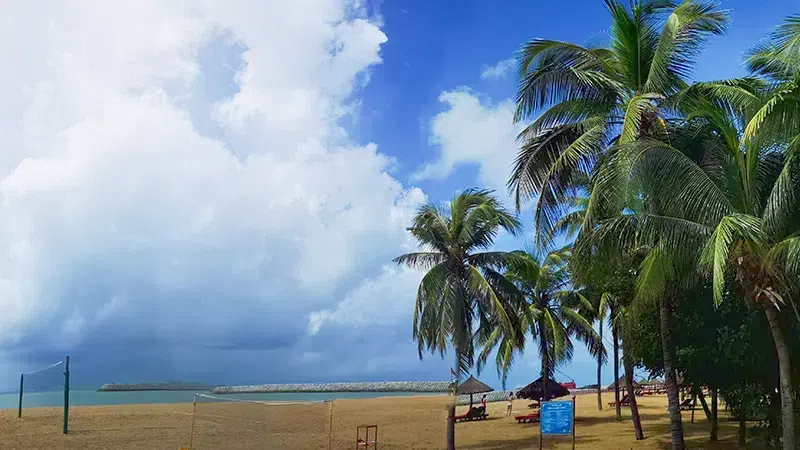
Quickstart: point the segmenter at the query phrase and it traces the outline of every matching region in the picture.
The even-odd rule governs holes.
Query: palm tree
[[[515,215],[505,209],[489,190],[467,190],[457,195],[445,208],[430,204],[419,207],[409,231],[424,250],[396,257],[395,263],[426,271],[418,289],[413,320],[413,335],[418,344],[420,359],[425,349],[443,355],[450,345],[455,356],[454,370],[459,376],[467,373],[474,363],[474,332],[477,328],[479,336],[498,326],[508,335],[511,342],[521,343],[522,335],[519,331],[519,321],[515,314],[518,310],[521,299],[508,290],[513,287],[500,272],[505,266],[517,259],[511,253],[489,251],[500,229],[514,235],[520,232],[521,226]],[[455,403],[449,408],[447,444],[449,450],[455,449]]]
[[[598,357],[605,353],[598,335],[593,329],[591,320],[582,315],[581,311],[594,311],[593,307],[581,292],[571,287],[566,264],[571,252],[566,248],[551,252],[543,257],[531,252],[520,251],[514,252],[516,259],[510,262],[504,275],[518,290],[526,300],[518,314],[521,318],[521,329],[530,331],[533,341],[537,343],[541,362],[541,375],[545,384],[544,401],[550,400],[546,385],[554,376],[556,367],[571,360],[574,350],[573,337],[585,343],[593,356]],[[481,341],[483,347],[478,360],[479,369],[483,367],[491,354],[496,350],[496,363],[498,372],[504,384],[515,353],[524,351],[524,347],[518,346],[502,327],[497,327]]]
[[[771,84],[770,97],[748,123],[743,135],[746,141],[754,140],[766,144],[789,142],[788,149],[784,155],[783,168],[764,206],[758,239],[747,241],[748,253],[758,255],[747,262],[747,258],[738,259],[737,278],[753,299],[762,300],[779,357],[780,382],[784,448],[795,448],[793,404],[789,353],[777,317],[777,305],[783,301],[772,289],[783,283],[784,295],[797,285],[786,285],[785,280],[798,280],[800,273],[800,229],[797,225],[800,218],[800,184],[798,163],[800,142],[800,13],[789,17],[771,35],[771,40],[754,48],[747,62],[751,71],[766,78]],[[712,259],[709,241],[708,260],[712,260],[715,272],[715,298],[720,299],[722,280],[717,280],[717,272],[724,274],[726,259],[722,251]],[[714,234],[721,247],[726,239],[726,232],[721,223]],[[735,244],[728,239],[729,250]]]
[[[534,222],[540,238],[550,236],[557,220],[569,212],[568,198],[575,172],[591,176],[604,165],[612,148],[645,138],[665,139],[667,132],[666,116],[675,95],[685,89],[696,57],[708,36],[723,33],[728,21],[727,13],[708,3],[686,0],[679,4],[661,0],[643,0],[629,3],[618,0],[605,0],[612,18],[610,47],[604,48],[589,48],[565,42],[537,39],[524,44],[519,57],[519,86],[515,119],[519,121],[539,115],[519,136],[522,144],[508,186],[516,197],[517,209],[535,197]],[[674,351],[669,328],[670,298],[662,298],[662,327],[673,449],[684,449],[683,429],[679,410],[672,355]],[[584,228],[590,228],[606,214],[593,198],[587,208]]]
[[[573,175],[572,188],[576,192],[567,199],[571,210],[557,221],[549,234],[544,240],[546,244],[552,242],[556,236],[562,236],[568,241],[573,241],[583,225],[590,198],[582,193],[590,190],[590,180],[587,174],[577,173]],[[602,390],[602,367],[607,361],[607,354],[603,340],[603,333],[607,317],[610,323],[613,316],[614,298],[607,292],[598,291],[589,283],[585,283],[590,293],[588,297],[592,303],[592,308],[581,311],[585,318],[598,321],[598,335],[601,348],[597,356],[597,396],[598,410],[603,411]],[[617,335],[613,334],[613,344],[615,376],[614,381],[617,419],[621,421],[621,412],[619,390],[619,377],[618,372],[619,360]]]
[[[596,310],[597,312],[596,317],[598,324],[598,334],[601,345],[603,345],[603,333],[605,325],[604,323],[608,312],[608,297],[605,293],[599,297],[599,301]],[[606,363],[607,359],[604,352],[597,357],[597,394],[598,410],[603,411],[602,390],[602,366]]]

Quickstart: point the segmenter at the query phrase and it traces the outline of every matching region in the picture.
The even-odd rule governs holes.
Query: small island
[[[184,390],[211,391],[215,386],[202,383],[192,382],[165,382],[163,383],[147,383],[125,384],[104,384],[96,391],[101,392],[141,391],[180,391]]]

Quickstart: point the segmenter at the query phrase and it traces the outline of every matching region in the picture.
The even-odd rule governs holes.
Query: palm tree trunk
[[[619,371],[619,345],[617,329],[613,321],[615,317],[615,308],[611,308],[612,326],[613,347],[614,359],[614,385],[616,408],[616,416],[617,420],[622,420],[620,399],[619,378],[620,380]]]
[[[777,352],[779,367],[782,417],[783,435],[783,450],[796,449],[796,439],[794,427],[794,413],[792,393],[791,374],[791,368],[789,351],[778,320],[776,308],[771,304],[767,304],[764,308]]]
[[[712,388],[711,393],[711,430],[710,441],[716,441],[718,437],[718,392],[716,388]]]
[[[744,408],[743,406],[740,415],[739,420],[739,424],[737,436],[737,442],[739,446],[743,448],[746,444],[747,429],[746,426],[746,416],[744,412]]]
[[[548,388],[550,371],[550,365],[548,341],[549,337],[545,331],[547,329],[544,325],[543,321],[540,319],[539,327],[540,333],[539,339],[542,344],[541,348],[542,368],[543,392],[542,401],[549,401],[549,397],[550,393]]]
[[[602,359],[601,355],[598,355],[597,374],[597,398],[598,410],[603,411],[602,400],[602,382],[601,377],[602,363]],[[603,335],[603,321],[600,319],[599,336],[601,345],[602,345]]]
[[[625,375],[626,387],[630,401],[632,417],[635,431],[635,436],[636,440],[643,440],[644,438],[640,416],[633,386],[633,362],[629,356],[629,352],[625,351],[623,353],[623,361],[625,368]],[[623,339],[623,345],[625,345],[625,341]]]
[[[454,398],[452,403],[448,409],[447,439],[447,450],[455,450],[455,427],[456,405],[458,398],[457,390],[459,378],[457,375],[454,389]],[[454,351],[455,355],[455,362],[453,370],[458,374],[460,373],[460,355],[458,351]]]
[[[544,349],[542,357],[542,367],[543,377],[542,375],[543,383],[543,392],[542,401],[549,401],[549,391],[548,387],[549,381],[549,356],[547,346],[546,344],[541,347]]]
[[[671,313],[670,302],[668,298],[664,298],[660,303],[660,327],[665,374],[665,383],[668,399],[668,405],[670,420],[670,430],[673,450],[685,450],[684,434],[680,410],[680,405],[675,365],[676,361],[675,349],[673,344],[671,330]]]

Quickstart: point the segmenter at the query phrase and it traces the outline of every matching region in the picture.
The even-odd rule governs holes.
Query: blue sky
[[[0,50],[12,67],[0,74],[0,126],[7,148],[0,160],[0,309],[0,389],[10,389],[20,373],[71,355],[77,385],[154,380],[191,379],[218,383],[446,379],[448,362],[429,354],[420,362],[411,338],[411,310],[419,274],[392,266],[391,258],[415,247],[404,230],[419,202],[448,200],[457,189],[475,186],[503,189],[515,149],[512,116],[515,79],[504,63],[526,39],[541,37],[578,42],[603,38],[608,22],[602,1],[536,2],[458,2],[329,0],[200,2],[190,6],[178,0],[99,4],[86,0],[65,8],[32,2],[11,6],[0,37],[20,44]],[[726,1],[734,19],[729,35],[711,42],[697,69],[698,80],[742,75],[741,56],[792,10],[789,1],[764,2]],[[594,379],[594,364],[582,349],[561,376],[585,385]],[[539,373],[535,354],[526,354],[509,377],[509,386],[525,384]],[[503,236],[497,247],[511,249],[526,243]],[[493,369],[484,378],[499,387]]]

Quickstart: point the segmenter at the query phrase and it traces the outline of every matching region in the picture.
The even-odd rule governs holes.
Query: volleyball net
[[[40,414],[46,416],[60,417],[61,426],[64,434],[68,433],[69,403],[69,356],[65,359],[39,368],[20,375],[20,382],[18,396],[18,418],[23,418],[23,412],[25,408],[58,405],[63,406],[63,411],[55,410]]]
[[[331,444],[331,426],[334,414],[332,401],[304,402],[284,402],[255,400],[195,393],[193,402],[191,431],[187,448],[193,450],[233,448],[245,450],[252,449],[288,449],[309,448],[328,449]]]

